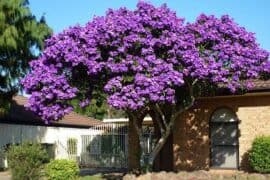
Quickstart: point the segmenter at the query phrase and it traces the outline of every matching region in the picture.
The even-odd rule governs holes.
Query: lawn
[[[105,179],[101,176],[103,175],[94,175],[90,176],[85,176],[80,178],[80,180],[100,180]]]

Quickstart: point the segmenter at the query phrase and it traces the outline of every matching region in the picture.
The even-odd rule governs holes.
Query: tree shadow
[[[209,121],[204,120],[209,118],[207,117],[208,111],[201,109],[194,109],[193,112],[185,112],[180,118],[177,123],[177,127],[174,130],[174,141],[176,144],[174,148],[175,155],[176,161],[176,168],[178,169],[190,171],[193,170],[206,169],[210,161],[209,156],[210,153],[209,150],[210,149],[209,142],[210,144],[208,131],[209,129]],[[198,117],[199,113],[201,118]]]
[[[124,173],[113,173],[109,174],[104,174],[103,173],[102,178],[109,180],[122,180],[125,175]]]

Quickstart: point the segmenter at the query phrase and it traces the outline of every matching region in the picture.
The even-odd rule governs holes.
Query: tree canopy
[[[3,102],[10,100],[11,96],[18,91],[18,79],[24,76],[27,71],[29,67],[29,61],[37,57],[36,53],[43,48],[43,42],[45,38],[48,38],[51,33],[51,30],[46,23],[43,16],[40,20],[37,20],[30,10],[28,5],[29,5],[27,0],[1,0],[0,3],[0,73],[0,92],[1,106],[7,104]]]
[[[101,102],[95,99],[91,99],[91,101],[88,106],[84,107],[81,107],[78,99],[73,99],[75,100],[72,100],[71,104],[73,107],[73,111],[74,111],[80,114],[90,117],[100,120],[102,120],[105,118],[121,118],[126,117],[126,116],[125,112],[121,111],[111,107],[104,101]]]
[[[195,98],[204,94],[210,88],[214,89],[221,85],[227,88],[233,93],[240,89],[247,89],[252,87],[252,79],[258,79],[261,73],[269,73],[269,52],[260,48],[256,41],[254,34],[247,31],[227,15],[218,18],[212,15],[200,15],[194,23],[184,23],[184,19],[177,17],[175,12],[171,10],[165,5],[157,7],[145,2],[138,2],[136,10],[130,10],[123,8],[116,10],[109,9],[105,16],[96,17],[84,26],[77,26],[70,28],[59,34],[53,36],[46,41],[46,47],[39,59],[31,62],[32,71],[22,82],[27,92],[31,93],[28,108],[43,118],[47,122],[60,119],[66,114],[72,111],[73,107],[71,103],[72,99],[79,99],[81,107],[88,106],[91,100],[99,98],[101,94],[106,99],[108,104],[114,108],[124,110],[134,122],[146,112],[154,111],[155,119],[160,127],[161,137],[157,142],[152,154],[150,154],[149,164],[153,163],[154,158],[164,144],[171,131],[175,121],[178,115],[193,106]],[[142,130],[133,123],[141,137]]]
[[[260,48],[255,41],[254,34],[246,31],[226,15],[218,18],[201,14],[194,23],[184,24],[184,20],[176,16],[176,14],[164,5],[157,8],[147,3],[139,2],[136,10],[132,11],[125,8],[117,10],[108,10],[105,16],[95,18],[83,27],[77,26],[70,28],[59,34],[53,36],[46,41],[46,47],[41,57],[31,62],[32,71],[23,81],[25,89],[32,94],[29,104],[29,108],[41,116],[45,121],[58,120],[73,109],[68,101],[78,97],[82,106],[87,106],[93,96],[99,96],[98,92],[106,92],[108,104],[116,108],[131,111],[137,110],[151,103],[160,103],[173,104],[182,103],[182,99],[177,97],[177,90],[190,85],[196,81],[196,83],[208,83],[214,85],[223,84],[233,92],[240,88],[247,88],[253,85],[247,80],[254,79],[259,77],[260,72],[269,70],[268,65],[268,52]]]

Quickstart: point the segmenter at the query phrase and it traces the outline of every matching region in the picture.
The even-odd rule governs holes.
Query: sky
[[[212,14],[218,16],[226,14],[230,15],[239,25],[244,26],[247,30],[256,34],[257,41],[261,46],[263,48],[270,51],[270,0],[169,0],[165,1],[157,0],[146,0],[157,6],[166,3],[172,10],[176,11],[177,15],[186,19],[186,22],[193,22],[199,14],[204,13],[208,15]],[[103,16],[108,8],[116,9],[120,7],[126,7],[129,9],[135,9],[138,0],[29,0],[32,13],[39,18],[44,15],[49,26],[53,29],[54,33],[58,33],[71,26],[78,24],[83,25],[92,20],[93,16]]]

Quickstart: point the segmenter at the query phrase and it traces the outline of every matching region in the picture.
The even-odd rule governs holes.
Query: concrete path
[[[7,171],[3,171],[5,172],[0,172],[0,180],[11,180],[11,176],[9,172]]]

